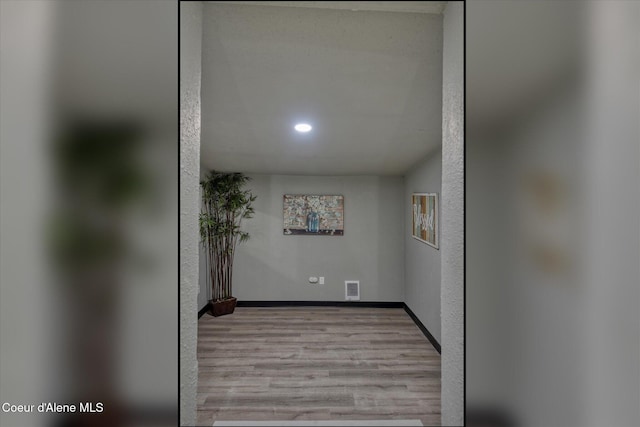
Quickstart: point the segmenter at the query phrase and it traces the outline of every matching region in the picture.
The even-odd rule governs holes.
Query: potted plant
[[[242,173],[225,173],[212,170],[201,183],[202,191],[202,209],[199,220],[201,240],[206,254],[205,261],[208,268],[207,280],[211,290],[210,308],[209,313],[214,316],[218,316],[233,313],[237,302],[236,298],[232,296],[232,279],[234,255],[237,244],[249,240],[249,234],[241,230],[240,226],[243,219],[252,217],[254,212],[252,203],[257,198],[249,191],[241,188],[251,179]]]

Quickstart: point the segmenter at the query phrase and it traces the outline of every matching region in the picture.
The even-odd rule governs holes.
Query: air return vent
[[[345,299],[348,300],[360,300],[360,294],[359,281],[345,281]]]

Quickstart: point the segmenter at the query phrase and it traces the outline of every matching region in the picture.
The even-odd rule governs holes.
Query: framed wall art
[[[427,244],[432,246],[437,249],[439,248],[438,235],[438,193],[412,193],[412,237]]]
[[[284,224],[283,231],[285,235],[318,235],[341,236],[344,234],[344,197],[341,195],[283,195],[283,210]]]

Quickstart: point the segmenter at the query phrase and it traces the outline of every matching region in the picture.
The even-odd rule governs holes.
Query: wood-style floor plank
[[[211,426],[215,421],[310,420],[420,419],[425,426],[440,424],[441,358],[403,309],[346,307],[289,307],[267,308],[238,307],[234,314],[215,318],[206,314],[199,320],[198,343],[199,380],[197,391],[198,425]]]

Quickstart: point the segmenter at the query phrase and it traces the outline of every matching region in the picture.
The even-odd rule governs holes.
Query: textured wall
[[[441,290],[442,326],[442,425],[464,425],[464,246],[464,72],[464,60],[463,25],[464,7],[462,2],[449,2],[445,11],[443,29],[443,114],[442,131],[443,135],[442,194],[441,210],[442,214],[441,237],[442,286]]]
[[[440,308],[441,268],[441,251],[413,238],[411,234],[412,230],[412,221],[411,194],[415,192],[428,192],[441,194],[442,164],[442,149],[437,149],[407,173],[405,177],[404,201],[405,211],[405,227],[404,234],[405,256],[405,302],[436,339],[439,343],[441,339],[441,312]]]
[[[257,197],[255,204],[256,216],[245,222],[243,228],[250,233],[251,239],[238,247],[234,264],[234,295],[243,300],[301,300],[344,301],[344,280],[360,280],[362,301],[403,301],[404,266],[403,261],[403,241],[404,220],[403,179],[399,177],[349,176],[309,176],[253,175],[249,186]],[[283,194],[344,194],[344,236],[329,236],[283,235]],[[325,285],[309,284],[309,276],[325,276]]]
[[[180,174],[180,360],[180,425],[195,425],[196,417],[197,363],[196,355],[197,331],[198,251],[199,180],[200,160],[200,87],[201,65],[202,15],[202,4],[198,2],[184,2],[179,4],[181,9],[180,26],[181,37],[180,42],[180,105],[181,109]]]

